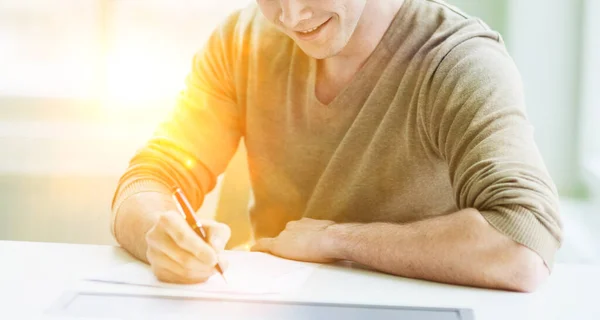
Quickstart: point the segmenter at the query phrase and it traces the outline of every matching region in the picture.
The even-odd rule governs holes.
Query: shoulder
[[[499,33],[492,29],[480,19],[469,15],[457,8],[439,0],[406,0],[403,14],[397,18],[392,31],[393,35],[388,38],[388,46],[394,46],[393,51],[397,54],[404,54],[408,51],[414,54],[411,58],[427,67],[435,67],[443,61],[452,50],[473,39],[490,39],[485,45],[496,45],[503,46],[503,40]]]
[[[416,2],[416,14],[419,20],[418,23],[422,25],[424,21],[428,25],[433,25],[435,33],[439,35],[458,35],[468,33],[483,33],[497,40],[500,40],[500,34],[488,26],[484,21],[477,17],[469,15],[456,6],[451,5],[444,1],[438,0],[410,0]]]
[[[463,100],[474,94],[483,97],[494,98],[498,100],[504,100],[509,97],[521,99],[523,94],[521,76],[513,60],[502,43],[485,37],[473,37],[458,44],[448,51],[436,66],[434,71],[431,75],[431,94],[450,98],[459,93]],[[461,100],[458,96],[453,98]],[[503,97],[499,96],[501,92]]]
[[[494,72],[513,68],[513,62],[506,49],[501,35],[492,29],[480,19],[466,14],[458,8],[440,0],[412,0],[421,3],[417,12],[418,17],[420,18],[416,28],[424,31],[428,40],[424,48],[431,62],[429,65],[432,76],[439,75],[446,76],[445,72],[455,71],[459,72],[472,71],[468,74],[477,75],[473,70]]]
[[[396,22],[393,36],[389,45],[393,45],[394,58],[389,68],[405,70],[407,75],[415,78],[415,86],[419,93],[420,111],[428,119],[437,112],[445,115],[443,111],[453,107],[464,109],[466,105],[474,110],[483,105],[481,99],[495,99],[500,105],[510,98],[514,100],[510,103],[523,105],[522,99],[522,88],[520,75],[512,59],[509,54],[499,33],[493,30],[478,18],[467,15],[459,9],[439,0],[406,0],[407,8],[404,16],[399,17],[402,21]],[[503,95],[498,92],[509,93]]]
[[[486,67],[493,69],[498,66],[512,65],[512,60],[506,51],[503,40],[499,33],[493,30],[477,17],[471,17],[457,8],[439,0],[407,0],[405,14],[397,19],[393,26],[392,35],[387,38],[389,48],[397,58],[392,61],[401,61],[408,60],[411,70],[416,71],[421,79],[425,81],[424,86],[430,85],[429,81],[446,76],[447,72],[462,71],[466,68]]]

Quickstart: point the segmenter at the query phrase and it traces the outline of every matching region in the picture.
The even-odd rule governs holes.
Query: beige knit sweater
[[[172,114],[134,158],[120,182],[113,204],[113,214],[117,215],[120,204],[131,195],[147,191],[169,192],[171,185],[181,186],[196,208],[202,204],[203,196],[215,186],[216,177],[223,172],[242,137],[247,148],[253,198],[249,212],[255,237],[276,236],[288,221],[307,217],[345,222],[368,222],[381,221],[403,223],[449,214],[464,208],[476,208],[497,230],[537,252],[550,267],[562,239],[557,194],[533,138],[533,128],[527,119],[520,76],[499,35],[477,19],[470,17],[438,0],[407,0],[374,52],[350,84],[328,105],[323,105],[315,96],[316,61],[304,54],[294,42],[271,25],[254,5],[233,14],[215,31],[205,47],[195,58],[187,83]]]

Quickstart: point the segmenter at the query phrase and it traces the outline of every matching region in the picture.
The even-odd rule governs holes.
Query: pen
[[[201,223],[197,222],[194,216],[192,207],[184,194],[180,188],[174,186],[172,195],[181,213],[184,217],[187,223],[194,231],[198,236],[208,244],[209,241],[206,230],[204,228]],[[214,267],[222,276],[226,283],[228,281],[225,277],[223,269],[219,263]]]

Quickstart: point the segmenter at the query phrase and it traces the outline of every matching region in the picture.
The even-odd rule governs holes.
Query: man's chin
[[[311,57],[315,59],[320,60],[326,59],[334,57],[340,53],[342,51],[341,48],[333,47],[321,48],[315,49],[317,48],[305,48],[302,46],[300,46],[304,53]]]

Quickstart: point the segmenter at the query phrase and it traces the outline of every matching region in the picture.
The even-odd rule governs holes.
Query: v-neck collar
[[[376,81],[365,81],[365,79],[374,79],[370,75],[379,70],[378,66],[385,66],[393,54],[394,48],[389,45],[399,41],[398,37],[410,24],[409,18],[413,10],[414,4],[419,0],[405,0],[405,1],[395,16],[379,43],[363,65],[358,71],[352,79],[338,94],[329,104],[325,104],[320,101],[316,95],[316,88],[318,60],[309,56],[309,63],[310,73],[309,77],[311,92],[311,99],[313,103],[322,108],[329,109],[335,108],[340,105],[345,105],[352,101],[357,101],[357,95],[371,92],[376,84]]]

